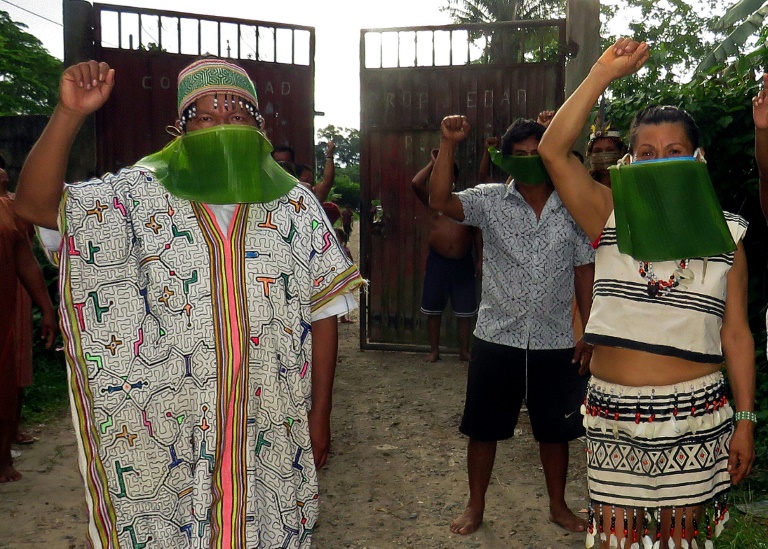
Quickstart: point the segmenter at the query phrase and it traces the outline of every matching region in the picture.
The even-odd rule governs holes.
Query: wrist
[[[743,421],[750,423],[753,425],[757,423],[757,417],[755,411],[750,411],[742,410],[734,413],[733,420],[734,418],[734,422],[738,422]]]
[[[66,122],[73,126],[79,127],[89,115],[67,108],[59,102],[56,106],[52,117]]]

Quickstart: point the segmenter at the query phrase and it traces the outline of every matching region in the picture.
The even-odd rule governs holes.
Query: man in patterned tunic
[[[579,340],[574,349],[570,307],[575,294],[585,325],[589,314],[594,271],[593,252],[586,237],[568,214],[543,169],[529,180],[522,177],[525,171],[504,183],[484,184],[456,193],[450,192],[455,147],[468,136],[470,127],[464,116],[450,116],[443,119],[441,143],[430,184],[430,207],[460,222],[481,228],[483,237],[483,288],[469,368],[465,407],[460,430],[469,437],[468,452],[469,501],[463,514],[451,523],[451,532],[469,535],[481,525],[498,441],[512,437],[523,399],[526,398],[533,434],[537,440],[549,497],[550,520],[570,531],[584,531],[587,522],[573,514],[564,500],[568,463],[568,442],[584,434],[579,411],[584,395],[591,347]],[[501,139],[501,152],[524,166],[536,165],[537,148],[545,127],[531,120],[517,120]]]
[[[89,511],[89,541],[96,547],[136,547],[146,543],[165,548],[309,547],[318,512],[317,468],[324,466],[330,445],[331,396],[337,349],[337,317],[356,305],[349,294],[363,282],[355,266],[347,260],[317,200],[270,159],[271,146],[257,129],[262,125],[254,86],[243,69],[223,60],[211,58],[194,63],[179,73],[178,138],[161,151],[116,174],[61,188],[71,144],[84,118],[105,103],[113,88],[116,74],[107,64],[91,61],[68,68],[62,77],[59,104],[20,175],[16,207],[19,214],[37,225],[61,229],[61,309],[68,359],[73,419],[78,431],[79,457]]]

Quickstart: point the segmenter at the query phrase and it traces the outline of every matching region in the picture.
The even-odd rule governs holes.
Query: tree
[[[725,14],[714,25],[714,30],[729,33],[701,62],[697,68],[697,72],[705,72],[719,65],[723,65],[729,59],[738,57],[745,49],[750,38],[759,36],[761,45],[752,52],[751,57],[764,57],[766,52],[764,19],[768,16],[768,3],[764,0],[740,0],[727,10]]]
[[[7,12],[0,10],[0,115],[35,114],[51,114],[58,100],[58,85],[62,70],[62,63],[47,52],[40,40],[25,31],[26,25],[13,21]]]
[[[359,130],[352,128],[337,127],[333,125],[329,125],[317,131],[317,141],[315,146],[316,164],[321,172],[324,165],[324,159],[327,142],[332,141],[336,144],[335,155],[337,163],[343,167],[346,167],[353,164],[359,164],[360,158],[360,139]]]
[[[476,63],[551,61],[558,58],[558,35],[555,30],[541,27],[532,29],[496,29],[485,31],[470,31],[469,36],[471,41],[483,51]],[[440,9],[445,12],[458,24],[489,23],[557,18],[564,17],[565,0],[447,0],[448,4]]]
[[[549,0],[545,1],[533,0],[448,0],[447,6],[441,8],[441,11],[447,12],[456,23],[488,23],[504,21],[544,19],[564,16],[565,0]]]

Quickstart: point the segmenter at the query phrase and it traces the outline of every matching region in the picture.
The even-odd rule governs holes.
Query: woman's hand
[[[610,47],[603,53],[596,63],[595,67],[603,70],[610,79],[612,81],[637,72],[645,63],[648,59],[650,54],[650,47],[644,42],[638,42],[629,38],[620,38]]]
[[[731,477],[732,484],[736,485],[750,473],[755,458],[754,445],[754,424],[746,420],[736,421],[736,427],[730,443],[730,449],[728,459],[728,471]]]

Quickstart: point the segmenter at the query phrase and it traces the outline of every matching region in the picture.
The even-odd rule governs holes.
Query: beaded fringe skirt
[[[675,527],[691,526],[691,518],[686,522],[683,508],[704,505],[704,513],[693,522],[694,537],[700,539],[690,547],[712,547],[711,539],[719,534],[727,517],[727,493],[731,484],[727,468],[729,442],[732,432],[732,411],[725,394],[725,383],[720,372],[671,386],[628,387],[605,382],[593,377],[589,384],[582,412],[587,435],[588,486],[591,501],[587,548],[610,536],[611,540],[627,538],[626,549],[657,547],[660,539],[673,537]],[[615,525],[615,518],[602,516],[603,505],[626,509],[630,523],[636,521],[635,529],[641,534],[627,536],[627,525]],[[669,532],[660,532],[657,518],[664,509],[672,509],[672,523]]]

